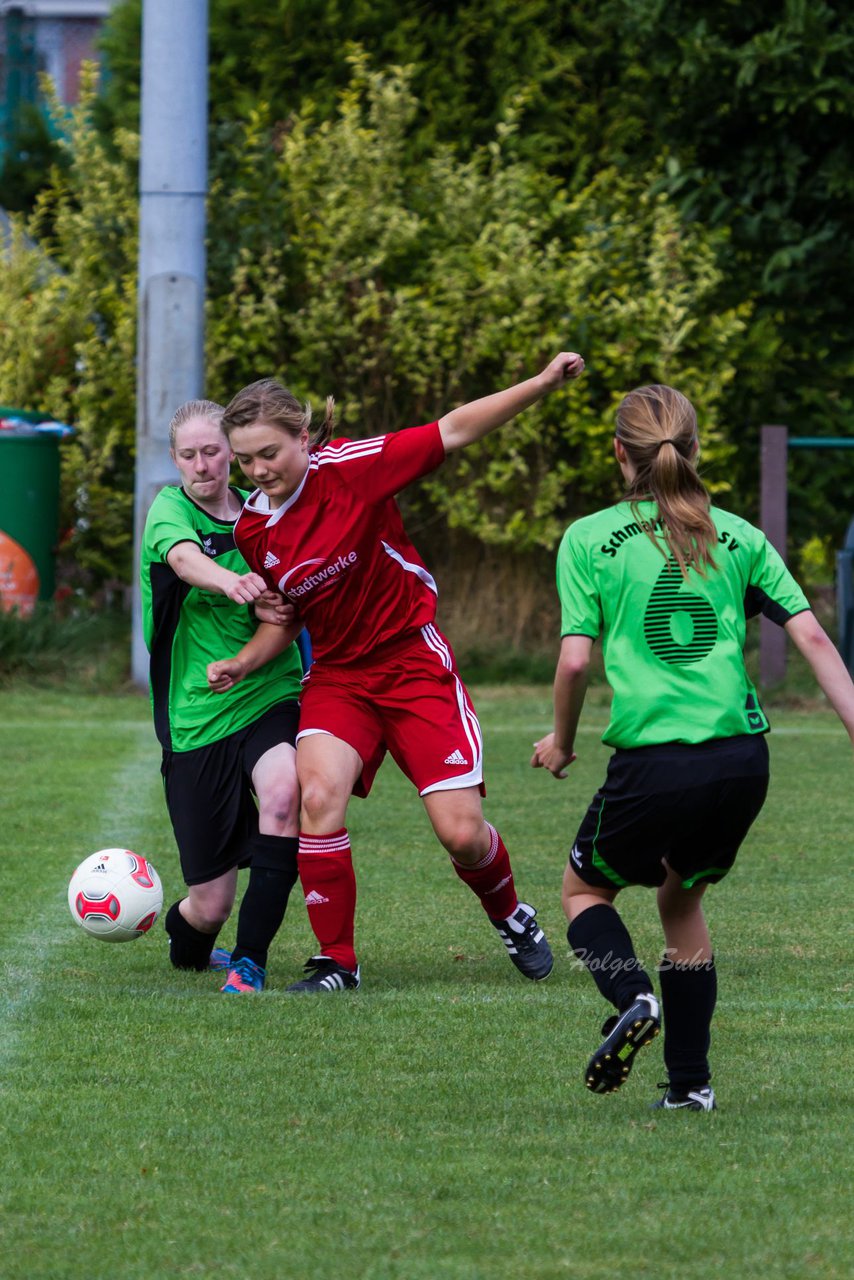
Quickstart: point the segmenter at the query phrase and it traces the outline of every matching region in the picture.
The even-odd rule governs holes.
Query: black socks
[[[664,960],[658,970],[664,1027],[664,1058],[671,1088],[679,1093],[708,1085],[710,1077],[708,1055],[710,1044],[710,1027],[717,997],[717,982],[714,958],[698,965]],[[573,951],[589,970],[601,994],[621,1012],[630,1006],[637,996],[654,990],[652,982],[636,957],[629,933],[616,910],[604,903],[586,909],[569,924],[567,936]]]
[[[708,1054],[710,1043],[710,1026],[716,1003],[717,985],[714,958],[697,966],[664,960],[659,970],[664,1022],[664,1057],[670,1085],[674,1090],[682,1092],[709,1084],[710,1076]]]
[[[630,1006],[638,995],[653,991],[652,981],[637,959],[630,935],[616,909],[603,903],[586,909],[571,922],[567,931],[567,938],[574,953],[586,966],[603,997],[621,1012]]]
[[[236,944],[231,961],[246,956],[265,969],[269,946],[283,920],[290,892],[297,879],[297,864],[298,838],[257,834],[248,841],[247,853],[251,860],[249,880],[239,909]],[[200,932],[183,917],[176,901],[165,916],[165,928],[170,940],[170,961],[177,969],[207,970],[217,934]]]
[[[174,902],[166,914],[164,925],[170,941],[170,959],[173,966],[180,969],[188,969],[203,971],[207,969],[217,933],[204,933],[198,930],[187,921],[179,911],[179,902]]]
[[[266,969],[269,946],[282,924],[290,892],[297,879],[297,865],[298,837],[285,837],[260,834],[251,838],[247,850],[251,857],[249,882],[241,902],[238,918],[236,945],[232,954],[232,963],[245,956]]]

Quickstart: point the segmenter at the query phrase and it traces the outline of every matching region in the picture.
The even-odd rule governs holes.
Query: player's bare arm
[[[204,553],[197,543],[186,541],[174,545],[166,555],[166,560],[175,573],[184,581],[203,590],[219,592],[237,604],[248,604],[260,598],[267,589],[267,585],[257,573],[238,574],[219,565]]]
[[[232,688],[248,675],[276,657],[293,641],[302,629],[302,623],[295,619],[288,625],[261,623],[254,635],[235,655],[208,664],[207,671],[208,684],[213,692],[223,693]]]
[[[473,443],[510,420],[526,408],[536,403],[546,395],[578,377],[584,371],[584,360],[578,353],[560,352],[541,373],[511,387],[454,409],[439,420],[439,428],[446,453]]]
[[[533,768],[543,767],[560,780],[567,776],[567,768],[576,758],[574,743],[587,686],[587,678],[593,642],[591,638],[583,635],[563,636],[554,682],[554,705],[555,729],[535,744],[530,764]]]
[[[848,732],[854,745],[854,683],[838,651],[811,611],[804,611],[793,616],[785,624],[785,628],[791,639],[809,664],[819,685]]]

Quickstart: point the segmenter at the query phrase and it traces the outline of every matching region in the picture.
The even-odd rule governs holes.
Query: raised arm
[[[582,374],[585,363],[579,354],[563,351],[539,374],[504,390],[458,407],[439,420],[439,428],[446,453],[473,443],[505,423],[552,391]]]
[[[257,573],[249,572],[241,575],[217,564],[215,560],[205,555],[197,543],[190,541],[182,541],[175,544],[166,555],[166,560],[175,573],[185,582],[200,589],[221,593],[237,604],[250,604],[268,590],[267,585]]]
[[[809,664],[819,685],[842,722],[854,745],[854,683],[838,651],[811,611],[803,611],[790,618],[785,624],[785,628],[791,639]]]

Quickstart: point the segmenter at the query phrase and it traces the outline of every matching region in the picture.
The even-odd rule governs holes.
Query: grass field
[[[605,1012],[592,983],[568,958],[558,891],[569,839],[604,769],[603,708],[590,708],[579,761],[565,784],[526,768],[532,740],[549,725],[548,689],[476,690],[487,743],[488,811],[513,853],[520,893],[537,904],[558,959],[549,983],[533,987],[515,973],[474,899],[452,874],[407,783],[387,764],[369,801],[352,806],[364,988],[355,995],[297,1000],[281,994],[313,947],[298,894],[271,957],[268,991],[258,997],[222,997],[216,975],[184,975],[169,969],[162,928],[136,943],[111,946],[87,938],[70,920],[64,894],[73,866],[94,849],[121,843],[152,857],[171,902],[181,887],[163,805],[156,749],[145,699],[7,690],[0,694],[0,743],[4,779],[0,912],[2,1139],[0,1159],[0,1276],[7,1280],[197,1277],[293,1280],[591,1280],[608,1277],[850,1277],[850,1145],[845,1012],[851,989],[843,895],[853,846],[851,753],[844,733],[829,713],[775,713],[772,793],[731,877],[707,896],[721,991],[712,1046],[719,1110],[714,1116],[650,1113],[662,1074],[660,1040],[644,1051],[623,1091],[601,1099],[584,1090],[582,1072]],[[651,894],[624,894],[624,912],[643,960],[654,965],[660,944]]]

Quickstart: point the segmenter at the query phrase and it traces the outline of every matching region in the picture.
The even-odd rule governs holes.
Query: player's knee
[[[278,835],[294,829],[299,815],[299,800],[295,787],[283,787],[259,795],[259,818],[262,830],[274,830]]]
[[[189,913],[193,926],[202,933],[213,933],[218,931],[230,916],[233,903],[233,896],[214,894],[194,895],[191,890],[190,897],[190,908]]]
[[[315,830],[327,827],[330,822],[337,818],[341,809],[340,798],[336,784],[325,777],[317,775],[311,775],[302,780],[301,793],[301,807],[304,826],[307,821]],[[345,799],[343,808],[347,808]]]
[[[202,932],[214,932],[219,930],[227,921],[231,913],[231,904],[226,905],[227,904],[213,904],[204,908],[197,913],[198,926]]]
[[[703,915],[702,899],[706,888],[705,884],[684,888],[675,874],[668,868],[668,876],[657,892],[657,903],[660,917],[663,922],[686,920],[696,915]]]
[[[664,924],[676,923],[704,917],[702,902],[698,897],[687,897],[677,898],[674,894],[659,896],[658,907],[660,918]]]
[[[463,816],[445,824],[437,834],[441,842],[452,858],[464,865],[473,865],[482,859],[489,848],[490,839],[488,829],[482,818]]]

